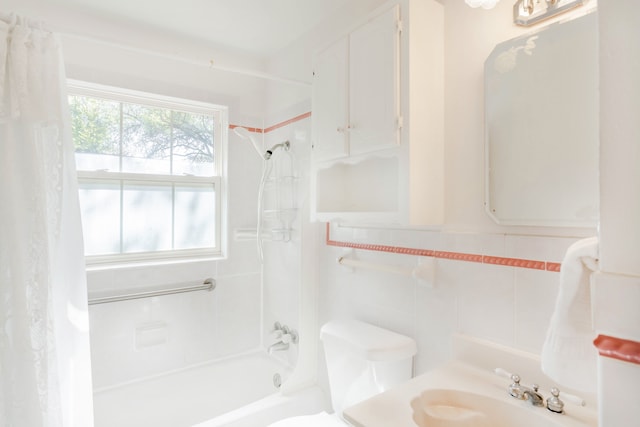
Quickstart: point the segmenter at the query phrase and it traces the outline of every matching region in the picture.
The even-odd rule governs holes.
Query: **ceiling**
[[[287,46],[324,20],[356,0],[108,0],[27,0],[43,3],[55,4],[57,8],[99,15],[106,20],[117,22],[121,25],[146,27],[231,49],[262,57],[269,56]]]

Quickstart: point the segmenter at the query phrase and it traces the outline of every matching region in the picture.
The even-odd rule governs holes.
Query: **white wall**
[[[316,231],[318,261],[319,323],[338,318],[357,318],[404,333],[418,341],[417,373],[427,370],[451,358],[451,334],[459,332],[536,354],[540,353],[557,294],[559,273],[516,266],[493,265],[454,259],[437,259],[434,288],[395,275],[361,270],[351,270],[337,265],[336,259],[346,252],[361,260],[389,265],[415,266],[419,259],[415,256],[360,250],[350,251],[326,244],[323,229]],[[445,158],[446,182],[445,197],[446,219],[441,230],[413,230],[331,226],[331,239],[342,242],[383,245],[559,263],[568,247],[577,239],[598,234],[596,229],[584,229],[498,226],[484,213],[483,106],[483,62],[496,44],[531,31],[512,24],[512,2],[502,1],[494,10],[471,9],[462,1],[445,1]],[[304,78],[310,67],[309,55],[300,52],[313,52],[330,41],[332,35],[314,33],[284,52],[270,65],[273,70],[299,70],[291,78]],[[344,16],[336,20],[332,37],[339,37],[347,26]],[[380,3],[372,1],[370,10]]]

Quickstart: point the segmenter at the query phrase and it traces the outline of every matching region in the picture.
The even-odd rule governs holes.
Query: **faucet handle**
[[[560,392],[558,388],[552,386],[551,390],[552,397],[547,399],[547,409],[553,412],[558,413],[563,413],[564,403],[559,397]]]
[[[495,374],[506,378],[511,379],[511,378],[513,374],[509,372],[502,368],[495,368],[494,371]]]
[[[586,401],[582,398],[578,396],[566,393],[567,392],[562,392],[564,402],[568,402],[579,406],[586,406]]]
[[[511,379],[513,382],[508,388],[508,392],[512,397],[520,399],[524,399],[524,396],[522,387],[520,384],[521,379],[519,375],[515,374],[511,374]]]
[[[518,374],[513,374],[509,372],[502,368],[495,368],[494,373],[499,376],[511,379],[512,383],[508,388],[508,392],[512,397],[520,399],[524,399],[523,390],[520,384],[521,379]]]
[[[291,343],[296,344],[298,343],[298,334],[296,330],[292,329],[290,329],[285,326],[286,330],[283,330],[283,333],[280,338],[283,343],[287,343],[287,344]]]

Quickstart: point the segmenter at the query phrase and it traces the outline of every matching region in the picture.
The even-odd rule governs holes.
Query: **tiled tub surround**
[[[162,286],[177,283],[201,283],[204,278],[213,277],[216,281],[216,289],[211,292],[197,292],[95,305],[90,308],[92,359],[94,387],[100,389],[128,382],[253,350],[262,345],[262,298],[261,271],[255,248],[255,240],[234,241],[230,230],[229,257],[223,260],[88,271],[90,292],[104,293],[136,292],[138,287]],[[257,194],[260,161],[253,151],[253,147],[230,132],[230,157],[242,163],[241,167],[230,165],[229,177],[230,197],[229,229],[255,226],[255,202],[253,194]],[[260,139],[264,136],[284,137],[281,133],[308,122],[310,112],[289,114],[290,119],[280,120],[267,128],[247,126]],[[247,176],[250,170],[255,170],[255,177]],[[244,124],[231,124],[230,129]]]
[[[258,273],[226,277],[217,276],[216,289],[210,292],[202,291],[125,301],[91,306],[90,310],[93,381],[95,389],[117,386],[172,371],[254,350],[260,346],[260,279]],[[170,275],[170,265],[155,268]],[[149,283],[150,279],[140,283]]]
[[[297,325],[297,292],[300,276],[291,266],[299,264],[295,259],[300,242],[288,244],[266,242],[265,252],[271,273],[263,277],[257,257],[255,240],[234,240],[233,228],[255,227],[255,196],[259,179],[260,161],[253,151],[253,147],[230,132],[230,157],[244,163],[229,170],[230,203],[229,222],[229,258],[221,260],[89,272],[93,292],[117,292],[120,286],[135,292],[137,286],[191,282],[196,283],[207,277],[215,278],[217,286],[212,292],[194,292],[91,306],[92,345],[97,425],[165,425],[173,427],[203,422],[203,426],[261,427],[281,417],[317,412],[324,409],[325,401],[319,388],[311,388],[295,395],[281,396],[273,386],[271,378],[275,371],[269,366],[264,349],[274,339],[267,332],[274,319]],[[309,113],[294,112],[270,127],[247,127],[266,147],[287,138],[299,157],[310,144],[299,136],[309,134]],[[296,363],[295,350],[274,355],[273,362],[292,366]],[[279,268],[274,267],[275,252],[287,251],[286,263]],[[166,408],[166,415],[150,408]],[[266,380],[258,383],[253,380],[259,377]],[[255,179],[247,170],[255,171]]]

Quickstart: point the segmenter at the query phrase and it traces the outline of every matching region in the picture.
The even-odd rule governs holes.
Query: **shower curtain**
[[[91,427],[93,423],[87,296],[77,184],[70,132],[65,77],[60,47],[56,36],[25,18],[0,12],[0,427]]]

